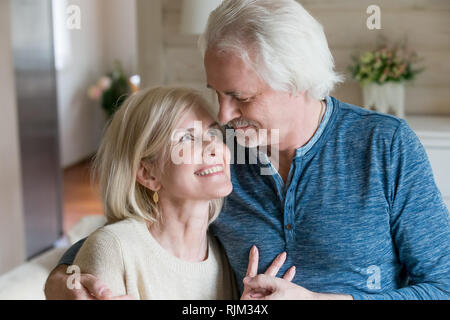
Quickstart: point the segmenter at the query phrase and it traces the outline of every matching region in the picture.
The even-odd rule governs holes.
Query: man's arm
[[[388,292],[376,294],[355,294],[354,299],[450,299],[450,254],[449,249],[450,237],[449,212],[435,183],[432,170],[425,151],[418,138],[403,120],[393,139],[391,150],[391,164],[389,181],[391,181],[390,198],[391,215],[390,220],[392,238],[397,249],[400,262],[405,268],[409,278],[409,286]]]
[[[64,254],[61,258],[58,263],[58,267],[60,265],[72,265],[78,252],[86,240],[88,238],[84,238],[71,246]]]
[[[70,274],[66,273],[68,267],[73,264],[76,256],[86,239],[86,237],[71,246],[64,254],[58,263],[57,267],[54,268],[50,274],[46,282],[44,290],[46,299],[51,300],[81,300],[101,298],[103,293],[106,293],[101,291],[102,286],[96,284],[95,277],[88,275],[80,275],[80,282],[85,290],[72,290],[68,288],[67,284]]]
[[[44,292],[47,300],[95,300],[100,299],[104,300],[113,299],[131,299],[128,296],[112,297],[112,293],[101,280],[89,274],[81,274],[79,280],[82,289],[69,289],[67,284],[71,274],[66,273],[68,267],[72,265],[79,250],[80,250],[86,239],[85,238],[72,245],[64,254],[58,263],[58,266],[53,269],[46,282]]]
[[[262,299],[362,299],[385,300],[389,299],[402,300],[433,299],[450,299],[450,234],[449,213],[442,199],[441,194],[435,183],[431,167],[424,149],[417,137],[403,120],[394,137],[391,148],[391,164],[388,172],[390,184],[389,190],[390,202],[390,220],[392,239],[397,250],[399,261],[406,271],[409,278],[409,285],[403,288],[375,294],[354,293],[350,296],[311,292],[302,287],[277,278],[260,275],[251,279],[246,278],[246,285],[259,290],[263,289],[270,292]]]

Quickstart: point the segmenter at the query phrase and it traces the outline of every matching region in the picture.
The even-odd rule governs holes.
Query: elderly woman
[[[208,112],[208,104],[199,94],[189,89],[175,88],[156,88],[143,91],[130,97],[115,115],[106,132],[96,158],[94,167],[99,179],[103,203],[108,224],[91,235],[85,242],[75,258],[74,264],[80,268],[81,272],[93,275],[100,279],[113,296],[127,296],[136,299],[229,299],[238,298],[233,275],[223,250],[215,238],[208,235],[208,226],[217,217],[222,205],[222,199],[232,191],[229,166],[230,152],[223,142],[220,128]],[[276,273],[286,257],[282,254],[267,271]],[[256,274],[257,259],[252,252],[249,274]],[[292,271],[285,276],[290,280],[294,276]],[[262,293],[252,292],[256,296]]]
[[[103,203],[108,224],[91,235],[86,241],[77,255],[74,264],[80,267],[82,272],[94,275],[101,279],[114,296],[126,295],[138,299],[233,299],[236,295],[232,274],[226,258],[217,241],[207,234],[208,225],[215,219],[221,208],[222,198],[232,191],[229,166],[229,151],[221,140],[214,136],[221,132],[207,110],[207,103],[197,94],[189,89],[155,88],[138,93],[129,98],[115,115],[106,132],[95,160],[95,171],[99,179]],[[182,156],[184,161],[176,165],[171,156]],[[193,131],[196,120],[201,122],[202,130]],[[173,150],[180,151],[176,155]]]

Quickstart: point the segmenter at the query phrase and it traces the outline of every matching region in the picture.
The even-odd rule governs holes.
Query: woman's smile
[[[219,175],[224,173],[224,169],[222,165],[213,165],[211,166],[205,167],[195,172],[195,175],[202,177],[207,177],[215,175]]]

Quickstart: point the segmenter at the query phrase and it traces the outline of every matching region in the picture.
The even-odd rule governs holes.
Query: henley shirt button
[[[291,224],[287,224],[286,227],[287,230],[291,230],[292,229],[292,225]]]

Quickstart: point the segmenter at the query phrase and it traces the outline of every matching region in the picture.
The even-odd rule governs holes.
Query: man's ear
[[[154,175],[155,173],[153,167],[153,166],[148,164],[141,160],[138,170],[136,174],[136,180],[143,186],[153,191],[159,191],[161,187],[161,184],[159,178]]]

